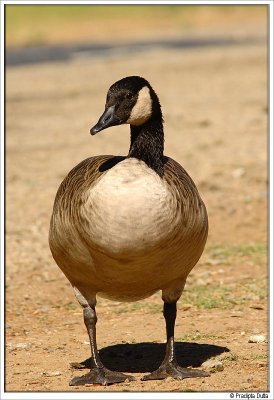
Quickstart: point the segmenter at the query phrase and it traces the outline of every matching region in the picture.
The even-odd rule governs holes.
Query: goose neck
[[[158,175],[163,176],[164,170],[163,154],[164,148],[164,136],[163,125],[162,120],[151,119],[146,123],[140,126],[130,125],[131,133],[131,142],[128,157],[134,157],[145,162],[148,166],[154,170]]]

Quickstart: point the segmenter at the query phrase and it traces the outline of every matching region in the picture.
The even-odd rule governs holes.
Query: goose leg
[[[132,376],[124,374],[123,373],[109,370],[103,365],[100,359],[97,348],[96,339],[96,326],[97,318],[95,309],[95,305],[91,306],[85,301],[79,301],[83,300],[82,295],[76,292],[77,299],[83,307],[84,320],[88,333],[90,341],[91,351],[91,370],[86,374],[82,376],[78,377],[74,377],[70,382],[70,386],[76,386],[88,384],[95,384],[106,385],[123,382],[128,379],[128,380],[132,380],[136,379]]]
[[[176,315],[176,307],[177,301],[169,303],[165,301],[164,305],[163,312],[166,324],[166,334],[167,336],[166,351],[164,359],[159,368],[151,373],[142,377],[142,380],[155,380],[164,379],[170,376],[176,379],[182,379],[194,377],[205,377],[210,375],[204,371],[193,369],[180,367],[176,360],[175,351],[174,334],[174,330]]]

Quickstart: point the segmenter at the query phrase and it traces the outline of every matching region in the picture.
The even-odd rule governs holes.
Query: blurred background
[[[251,6],[237,5],[213,6],[177,5],[124,5],[80,5],[53,5],[7,5],[6,10],[6,43],[9,49],[11,47],[83,43],[97,43],[101,41],[110,41],[117,40],[125,42],[129,40],[144,39],[149,40],[157,38],[165,39],[169,37],[182,36],[191,33],[201,33],[212,32],[212,29],[217,30],[219,34],[226,33],[232,36],[240,32],[244,34],[251,33],[253,29],[262,29],[260,22],[265,21],[267,11],[267,7],[257,5]]]
[[[267,335],[267,125],[268,118],[267,6],[143,5],[5,5],[6,75],[6,298],[7,355],[6,390],[38,390],[51,391],[68,389],[69,362],[88,358],[87,339],[81,311],[76,304],[70,286],[53,261],[47,244],[48,228],[54,197],[61,180],[82,159],[99,154],[127,155],[129,144],[129,126],[113,127],[91,138],[89,131],[103,111],[107,90],[112,83],[128,75],[142,75],[149,81],[159,96],[165,120],[165,154],[179,161],[195,181],[208,209],[210,228],[207,246],[198,266],[191,273],[179,309],[183,324],[178,320],[177,341],[203,343],[229,347],[231,354],[221,360],[226,372],[211,375],[210,379],[189,382],[191,389],[199,391],[263,391],[267,390],[267,344],[248,344],[248,335],[257,334]],[[108,353],[106,346],[107,361],[116,356],[122,371],[130,368],[121,362],[137,365],[136,374],[144,372],[138,365],[134,342],[164,341],[160,294],[151,298],[133,305],[114,304],[100,299],[98,303],[99,320],[98,327],[99,347],[119,344],[123,340],[132,345],[132,358],[123,354],[123,347]],[[159,382],[137,382],[120,385],[114,390],[159,390]],[[182,390],[180,382],[162,381],[161,390]],[[152,350],[151,363],[158,352]]]

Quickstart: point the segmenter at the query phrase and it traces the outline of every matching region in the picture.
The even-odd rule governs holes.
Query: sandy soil
[[[268,335],[267,274],[266,246],[267,236],[267,73],[266,45],[262,44],[178,51],[152,51],[148,53],[113,56],[102,59],[78,58],[70,62],[16,67],[7,70],[6,81],[7,118],[6,125],[6,391],[268,391],[268,343],[249,343],[249,336],[256,334]],[[208,359],[221,360],[223,369],[206,378],[142,382],[139,377],[158,366],[164,350],[165,333],[160,293],[144,301],[124,304],[98,299],[98,343],[103,361],[108,367],[136,375],[137,381],[109,386],[68,387],[69,379],[84,372],[70,366],[71,362],[81,363],[90,357],[87,335],[82,318],[82,312],[75,299],[71,287],[52,259],[47,242],[48,228],[54,196],[62,179],[74,165],[89,156],[99,154],[127,154],[129,140],[128,127],[115,127],[94,137],[89,136],[89,129],[97,120],[103,109],[107,88],[117,79],[130,74],[143,75],[150,81],[160,97],[165,119],[166,145],[165,153],[180,162],[193,177],[208,208],[210,229],[207,247],[199,263],[190,275],[185,292],[180,301],[176,327],[178,358],[181,365],[199,367]],[[87,363],[77,367],[87,367]]]

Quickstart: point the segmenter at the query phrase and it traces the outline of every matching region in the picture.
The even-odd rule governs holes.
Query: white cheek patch
[[[125,122],[127,123],[138,126],[138,125],[142,125],[144,123],[151,117],[152,111],[152,101],[149,88],[145,85],[139,92],[137,101],[131,112],[129,119]]]

